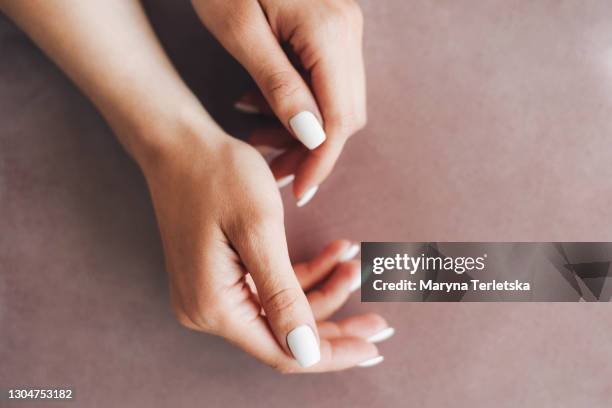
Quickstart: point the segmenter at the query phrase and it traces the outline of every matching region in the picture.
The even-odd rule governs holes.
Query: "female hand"
[[[142,166],[151,192],[164,246],[173,308],[180,322],[190,328],[222,336],[264,362],[283,372],[339,370],[357,365],[378,355],[376,347],[364,339],[386,328],[385,320],[375,315],[359,316],[337,323],[316,323],[332,314],[346,299],[359,280],[359,263],[339,263],[340,257],[351,245],[345,241],[336,242],[310,263],[292,266],[287,251],[280,194],[268,167],[259,153],[249,145],[224,135],[220,129],[214,134],[203,128],[202,132],[185,131],[174,145],[164,150]],[[321,281],[325,281],[319,289],[311,290],[306,297],[303,289],[310,289]],[[248,285],[252,277],[254,291]]]
[[[284,231],[282,201],[270,170],[259,153],[249,145],[227,136],[212,120],[172,67],[156,38],[138,1],[118,0],[80,2],[77,8],[72,0],[33,2],[0,0],[0,7],[41,46],[96,104],[126,149],[141,167],[150,189],[163,242],[173,306],[181,322],[191,328],[221,335],[263,361],[285,372],[335,370],[350,367],[377,356],[377,350],[366,338],[386,327],[386,323],[378,316],[360,316],[337,323],[316,323],[333,312],[348,295],[348,290],[358,273],[358,265],[337,266],[340,252],[348,243],[338,244],[310,263],[293,268],[289,259]],[[322,280],[322,287],[305,295],[302,287],[308,289]],[[247,276],[253,281],[257,294],[248,289]]]
[[[348,137],[364,126],[366,121],[365,80],[362,56],[362,16],[358,5],[352,0],[192,0],[195,9],[206,26],[232,55],[246,68],[257,84],[267,103],[263,103],[252,94],[240,103],[252,110],[265,110],[267,104],[286,128],[272,130],[266,129],[262,137],[254,137],[255,144],[267,143],[285,151],[270,164],[274,175],[283,185],[293,180],[294,195],[299,198],[312,196],[318,186],[329,174],[339,156]],[[296,69],[282,47],[285,46],[296,57],[300,66]],[[309,150],[293,140],[291,133],[301,141]],[[306,81],[298,71],[299,67],[305,71]],[[323,122],[324,132],[320,129],[319,121]]]

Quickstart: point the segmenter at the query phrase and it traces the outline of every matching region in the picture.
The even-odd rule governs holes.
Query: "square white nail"
[[[302,111],[294,116],[289,120],[289,124],[295,135],[308,149],[312,150],[322,144],[326,139],[325,133],[320,123],[317,119],[314,114],[308,111]]]
[[[297,362],[304,368],[312,366],[320,361],[320,348],[316,337],[312,329],[307,325],[302,325],[292,330],[287,336],[287,344]]]

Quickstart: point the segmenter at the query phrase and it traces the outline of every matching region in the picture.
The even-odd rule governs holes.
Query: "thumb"
[[[216,33],[219,40],[224,46],[244,67],[254,79],[273,111],[286,128],[309,149],[315,149],[325,141],[326,137],[322,123],[322,118],[315,99],[310,89],[302,77],[292,64],[276,38],[261,7],[257,2],[243,1],[236,4],[240,6],[241,23],[238,21],[230,27],[231,34],[220,32]]]
[[[265,313],[269,324],[278,342],[287,353],[295,358],[302,367],[309,367],[320,361],[320,346],[314,317],[311,308],[294,272],[288,254],[282,216],[263,222],[250,223],[240,232],[236,231],[232,234],[228,234],[243,263],[253,278],[262,307]]]

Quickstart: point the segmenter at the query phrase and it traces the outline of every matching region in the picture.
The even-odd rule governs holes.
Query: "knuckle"
[[[284,232],[280,229],[284,227],[283,213],[281,209],[276,211],[270,210],[249,212],[244,210],[242,215],[236,218],[228,228],[230,235],[234,244],[238,247],[254,253],[264,253],[266,250],[266,244],[275,238],[278,234]]]
[[[243,231],[247,232],[248,235],[252,237],[268,237],[274,226],[284,224],[284,218],[282,206],[282,202],[280,205],[270,200],[270,202],[265,205],[258,208],[247,214],[245,213],[246,218],[241,221]]]
[[[223,309],[218,302],[210,300],[201,302],[193,308],[187,313],[188,318],[201,330],[209,332],[215,332],[224,325],[224,316]]]
[[[280,105],[283,101],[294,96],[300,92],[301,88],[301,84],[295,81],[293,73],[287,70],[276,71],[264,76],[264,82],[263,87],[266,91],[271,105],[276,106]]]
[[[297,303],[303,294],[301,291],[296,288],[284,288],[277,291],[269,297],[264,301],[266,313],[271,314],[279,314],[285,311],[292,309]]]
[[[252,216],[256,227],[260,228],[275,224],[276,223],[283,222],[283,209],[282,200],[279,194],[268,195],[258,206],[253,212]]]

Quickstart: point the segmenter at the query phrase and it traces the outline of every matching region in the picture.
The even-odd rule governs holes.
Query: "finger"
[[[293,270],[288,254],[281,207],[280,212],[272,211],[270,215],[262,216],[243,214],[237,225],[231,226],[227,232],[230,240],[239,254],[243,263],[253,278],[261,304],[271,328],[279,344],[288,355],[294,357],[303,368],[316,364],[320,359],[320,351],[314,318],[310,306]]]
[[[338,338],[324,339],[321,342],[321,363],[306,369],[302,372],[321,372],[338,371],[360,366],[367,367],[381,362],[383,357],[379,355],[377,347],[373,344],[359,338],[353,337],[336,337]]]
[[[318,364],[308,367],[302,367],[293,359],[286,355],[276,341],[274,336],[264,318],[260,316],[256,319],[248,322],[237,322],[232,326],[228,327],[228,331],[223,334],[226,339],[266,364],[284,373],[300,373],[337,371],[354,367],[379,357],[377,346],[361,338],[348,336],[335,336],[329,339],[321,338],[321,358]]]
[[[309,149],[314,149],[323,143],[326,137],[321,122],[321,115],[314,97],[305,81],[291,63],[275,36],[259,3],[255,1],[239,0],[231,2],[233,10],[228,14],[239,16],[235,24],[218,25],[216,36],[225,47],[246,69],[255,81],[271,108],[284,126]],[[209,17],[201,15],[202,20],[207,21]]]
[[[270,106],[267,102],[265,98],[259,90],[252,90],[244,93],[234,104],[234,108],[239,111],[243,113],[250,114],[259,114],[269,116],[275,115]]]
[[[319,323],[319,332],[321,337],[329,339],[340,337],[358,337],[370,342],[375,343],[388,339],[394,334],[395,330],[389,326],[385,319],[379,315],[374,313],[369,313],[361,315],[354,316],[335,322],[327,321]]]
[[[308,293],[307,297],[316,319],[321,320],[326,319],[338,310],[346,301],[351,293],[359,288],[361,283],[360,268],[360,261],[351,261],[339,264],[329,278],[318,288]]]
[[[326,246],[324,250],[314,258],[307,262],[295,264],[294,267],[297,277],[303,289],[306,291],[310,289],[329,275],[339,262],[347,261],[353,258],[359,251],[359,244],[354,244],[347,240],[335,240]]]
[[[301,198],[311,189],[316,188],[328,177],[332,170],[344,147],[346,139],[337,137],[338,138],[330,138],[319,148],[313,152],[309,152],[304,156],[300,162],[296,163],[295,174],[295,180],[293,186],[293,192],[296,197]]]
[[[312,89],[323,117],[325,131],[328,139],[325,144],[308,156],[298,171],[294,185],[295,194],[299,196],[313,186],[317,186],[325,180],[333,168],[348,138],[353,134],[365,126],[367,117],[366,110],[366,94],[364,66],[362,52],[362,24],[360,10],[354,6],[346,12],[349,17],[345,19],[348,23],[345,35],[339,36],[343,41],[334,43],[329,41],[325,44],[321,45],[322,55],[318,63],[313,66],[310,73]]]

